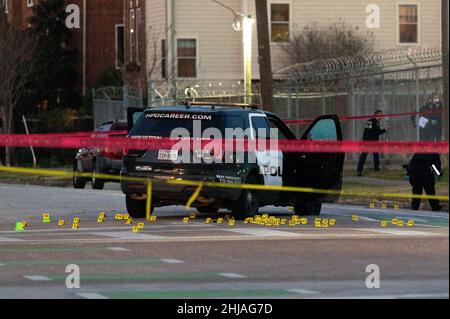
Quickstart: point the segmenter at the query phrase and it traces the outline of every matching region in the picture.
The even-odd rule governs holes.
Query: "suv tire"
[[[98,166],[98,162],[96,161],[94,161],[93,165],[94,167],[92,175],[92,188],[96,190],[100,190],[104,189],[105,181],[105,180],[95,177],[102,173],[99,168]]]
[[[252,217],[257,214],[259,210],[260,196],[260,191],[249,189],[243,189],[240,198],[232,205],[231,210],[234,217],[238,220],[244,219],[248,217]],[[247,179],[245,184],[257,185],[261,184],[257,176],[252,174]]]
[[[84,189],[86,185],[86,180],[81,177],[78,176],[79,172],[80,173],[78,169],[78,161],[74,161],[73,170],[73,179],[72,177],[73,183],[73,187],[76,189]]]
[[[126,205],[128,213],[131,217],[137,219],[141,219],[146,217],[146,200],[141,200],[133,199],[131,196],[127,195],[126,198]],[[152,205],[151,210],[151,215],[153,212],[154,208]]]

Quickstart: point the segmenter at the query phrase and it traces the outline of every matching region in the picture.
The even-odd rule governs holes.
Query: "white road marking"
[[[319,294],[319,292],[310,290],[308,290],[300,288],[295,288],[297,289],[290,289],[286,291],[299,294]]]
[[[261,237],[279,236],[280,237],[297,237],[302,236],[302,234],[283,231],[273,230],[269,229],[249,228],[235,228],[231,229],[222,229],[229,232],[230,232]]]
[[[373,228],[375,229],[360,229],[361,231],[365,231],[378,233],[390,235],[401,236],[429,236],[434,234],[430,232],[419,231],[413,230],[393,229],[377,229]]]
[[[379,222],[379,220],[363,216],[360,216],[360,219],[366,221],[372,221]]]
[[[88,299],[109,299],[107,297],[97,293],[77,293],[77,295],[83,298]]]
[[[129,251],[131,250],[126,248],[120,247],[108,247],[107,249],[112,251],[121,252]]]
[[[23,277],[32,281],[51,281],[51,279],[47,277],[39,275],[33,275],[29,276],[25,276]]]
[[[19,242],[24,240],[13,238],[11,238],[0,236],[0,242]]]
[[[246,276],[235,273],[218,273],[218,275],[226,278],[233,279],[242,279],[246,278]]]
[[[160,259],[160,261],[161,261],[168,264],[183,264],[184,262],[180,260],[174,259]]]
[[[0,263],[0,266],[4,266],[4,264],[2,263]]]
[[[127,240],[130,239],[162,239],[166,237],[154,235],[150,235],[139,233],[134,233],[129,230],[128,232],[122,231],[124,232],[96,232],[90,233],[88,234],[99,236],[115,238]]]

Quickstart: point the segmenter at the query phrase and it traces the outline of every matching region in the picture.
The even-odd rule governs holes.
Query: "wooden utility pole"
[[[448,21],[449,15],[449,0],[441,0],[441,10],[442,32],[442,65],[443,87],[443,98],[442,96],[443,107],[448,110],[449,106],[449,93],[448,89],[449,83],[449,19]],[[444,120],[444,139],[448,141],[449,139],[449,116],[448,112],[443,114]]]
[[[273,79],[271,57],[271,52],[269,32],[267,5],[267,0],[255,0],[256,4],[256,13],[257,25],[258,41],[259,59],[260,79],[261,101],[261,105],[265,111],[273,111]]]

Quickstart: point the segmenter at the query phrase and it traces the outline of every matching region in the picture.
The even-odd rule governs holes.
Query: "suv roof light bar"
[[[212,102],[214,101],[208,102],[200,102],[184,101],[181,103],[187,107],[196,106],[209,106],[214,108],[215,107],[233,107],[247,109],[247,108],[256,109],[260,109],[260,107],[256,105],[247,104],[243,103],[238,103],[218,102]]]

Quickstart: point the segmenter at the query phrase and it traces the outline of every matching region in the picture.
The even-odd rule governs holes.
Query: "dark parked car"
[[[79,189],[83,189],[88,181],[92,181],[92,187],[99,190],[104,188],[104,185],[107,180],[96,177],[100,174],[114,174],[119,175],[122,167],[122,151],[113,151],[109,149],[101,149],[93,147],[95,148],[82,148],[77,152],[73,167],[74,172],[73,183],[74,188]],[[95,135],[108,134],[108,136],[126,136],[127,128],[127,122],[113,121],[102,124],[94,133]],[[92,173],[91,178],[81,177],[79,176],[75,173]]]
[[[121,176],[152,178],[152,208],[177,204],[185,205],[195,190],[195,186],[176,185],[165,183],[169,179],[203,181],[228,184],[250,184],[307,187],[341,190],[343,167],[345,153],[290,153],[277,150],[267,153],[249,150],[245,152],[244,160],[224,163],[176,163],[176,159],[182,154],[175,150],[160,149],[158,150],[131,150],[124,154],[124,163]],[[200,122],[202,129],[216,128],[223,132],[228,128],[238,128],[254,130],[257,135],[260,128],[268,132],[278,130],[277,140],[296,140],[297,138],[283,122],[274,114],[248,107],[205,105],[193,105],[149,109],[144,111],[130,110],[128,115],[129,137],[137,139],[154,139],[171,136],[172,129],[181,128],[192,134],[194,121]],[[321,194],[252,190],[233,188],[222,188],[204,187],[193,206],[201,212],[215,212],[221,208],[230,209],[235,217],[240,219],[257,214],[259,207],[270,205],[283,206],[294,206],[298,215],[320,215],[322,202],[334,202],[339,196]],[[335,141],[342,140],[342,132],[338,117],[333,115],[318,117],[305,132],[302,139]],[[126,203],[129,214],[135,218],[145,217],[146,197],[146,182],[124,180],[120,184],[126,196]],[[248,139],[263,138],[269,139],[269,135],[263,136],[251,135]],[[195,156],[195,150],[191,150],[191,156]],[[251,157],[257,161],[250,161]],[[228,155],[237,156],[233,153]]]

